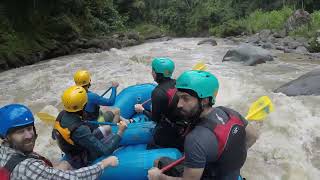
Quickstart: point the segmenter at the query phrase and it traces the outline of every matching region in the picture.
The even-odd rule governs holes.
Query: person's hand
[[[115,156],[111,156],[107,158],[106,158],[101,161],[101,165],[102,169],[107,168],[105,167],[111,166],[113,167],[118,166],[119,162],[118,158]]]
[[[150,168],[152,169],[148,170],[148,179],[151,180],[160,180],[160,176],[162,175],[162,171],[158,168],[154,167],[155,168]]]
[[[115,81],[112,81],[112,87],[113,87],[117,88],[119,85],[119,83]]]
[[[144,109],[145,108],[141,105],[143,104],[135,104],[135,106],[134,107],[136,112],[138,113],[142,113]]]
[[[122,136],[123,132],[125,131],[127,127],[127,123],[124,121],[120,121],[118,124],[118,135]]]

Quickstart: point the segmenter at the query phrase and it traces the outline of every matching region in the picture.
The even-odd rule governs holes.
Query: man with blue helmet
[[[0,108],[0,136],[3,141],[0,147],[0,180],[21,179],[31,180],[38,179],[42,180],[47,179],[59,179],[63,180],[72,179],[80,179],[84,180],[91,179],[97,179],[101,175],[104,168],[108,166],[116,166],[118,162],[117,158],[113,156],[104,160],[102,162],[89,167],[82,168],[74,171],[70,170],[70,165],[64,162],[54,167],[53,169],[52,164],[49,160],[33,151],[37,135],[34,123],[34,117],[31,111],[26,106],[19,104],[11,104]]]

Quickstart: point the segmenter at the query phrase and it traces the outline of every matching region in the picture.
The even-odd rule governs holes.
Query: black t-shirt
[[[169,106],[169,99],[166,91],[169,89],[175,88],[175,81],[174,79],[170,79],[163,82],[162,82],[153,90],[152,95],[152,111],[151,113],[144,111],[144,115],[145,114],[150,117],[151,115],[151,119],[156,122],[160,122],[164,116],[165,117],[174,121],[176,117],[175,118],[176,109],[177,99],[173,99],[175,100]]]

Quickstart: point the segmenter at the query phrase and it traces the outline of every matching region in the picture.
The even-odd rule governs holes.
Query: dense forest
[[[41,52],[49,52],[62,46],[66,49],[71,48],[70,42],[83,39],[90,39],[100,37],[105,37],[123,33],[136,32],[142,39],[152,34],[160,34],[174,36],[208,36],[212,35],[222,37],[256,33],[264,29],[281,30],[290,15],[297,9],[303,9],[310,13],[311,19],[310,23],[293,31],[288,35],[295,36],[303,36],[311,39],[320,27],[320,0],[314,0],[22,0],[1,0],[0,5],[0,65],[5,64],[10,67],[15,67],[19,64],[32,64],[34,60],[29,56],[43,56]],[[50,54],[39,59],[51,58]],[[70,50],[61,54],[68,54]]]

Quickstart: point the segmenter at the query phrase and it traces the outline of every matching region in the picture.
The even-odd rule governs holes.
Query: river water
[[[13,102],[22,103],[30,107],[34,113],[41,111],[56,115],[62,107],[60,98],[64,89],[73,84],[73,75],[77,69],[88,69],[92,75],[92,84],[91,88],[94,92],[103,93],[113,80],[120,82],[119,90],[138,83],[152,82],[150,63],[153,57],[167,56],[172,58],[176,64],[175,78],[185,70],[190,68],[199,61],[205,62],[208,66],[208,70],[217,76],[220,82],[220,88],[217,99],[217,104],[230,107],[245,115],[251,103],[263,95],[268,95],[273,101],[276,110],[262,122],[252,122],[259,132],[260,136],[257,142],[249,151],[247,160],[242,172],[243,176],[255,180],[295,180],[308,179],[317,180],[320,176],[320,96],[311,96],[289,97],[283,94],[271,92],[276,88],[285,83],[298,77],[303,74],[320,67],[319,61],[310,61],[305,57],[282,53],[274,51],[275,61],[253,67],[245,66],[238,63],[221,61],[226,52],[235,45],[222,39],[218,39],[218,46],[202,45],[198,46],[197,44],[201,38],[181,38],[168,41],[158,42],[151,42],[136,46],[120,49],[114,49],[100,53],[71,55],[49,60],[36,64],[7,71],[0,73],[0,106]],[[39,134],[36,146],[37,151],[55,161],[61,157],[61,153],[54,141],[50,139],[51,126],[42,122],[37,118],[36,126]]]

